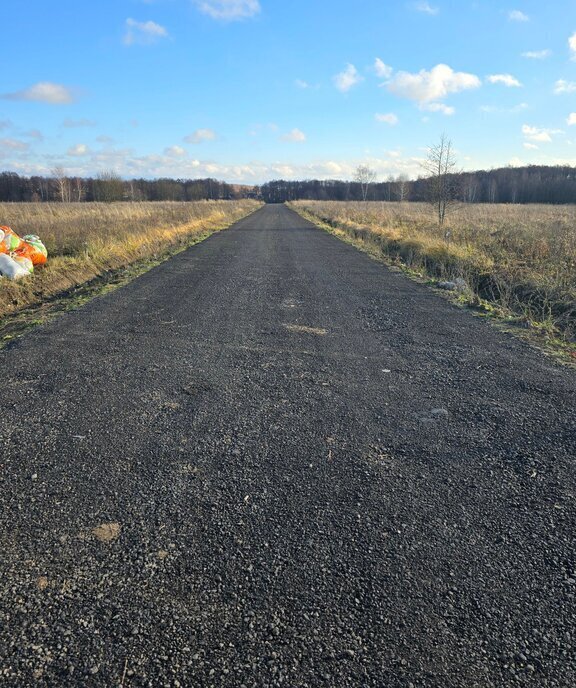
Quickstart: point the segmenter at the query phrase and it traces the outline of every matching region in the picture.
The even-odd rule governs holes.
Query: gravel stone
[[[135,281],[33,330],[1,351],[0,430],[2,449],[0,484],[0,683],[9,686],[177,686],[343,688],[435,688],[566,687],[576,685],[575,627],[576,531],[576,375],[533,349],[306,222],[282,205],[270,205],[148,272]]]

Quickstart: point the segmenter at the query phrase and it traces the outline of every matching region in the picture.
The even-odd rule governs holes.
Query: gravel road
[[[159,266],[123,288],[36,329],[1,352],[0,397],[0,684],[8,686],[357,687],[575,686],[576,682],[576,475],[576,375],[533,350],[313,226],[283,206],[271,205]]]

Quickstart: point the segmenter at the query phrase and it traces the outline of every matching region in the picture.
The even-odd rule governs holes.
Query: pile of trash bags
[[[29,275],[34,271],[35,266],[44,265],[47,261],[47,250],[38,236],[34,235],[26,235],[21,238],[9,227],[0,225],[0,275],[12,280],[16,280]]]

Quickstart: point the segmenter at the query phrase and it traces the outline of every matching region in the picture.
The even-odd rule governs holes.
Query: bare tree
[[[64,168],[60,166],[58,166],[52,169],[54,191],[63,203],[71,201],[71,185],[70,180],[66,175]]]
[[[362,196],[362,200],[366,201],[369,188],[371,184],[375,182],[377,176],[375,171],[367,165],[359,165],[356,169],[354,179],[354,181],[360,184]]]
[[[456,168],[456,160],[454,155],[451,141],[442,133],[439,143],[429,148],[427,158],[423,166],[429,176],[427,180],[427,189],[430,202],[433,206],[440,226],[444,224],[446,213],[457,204],[458,180],[458,174]]]
[[[409,185],[409,181],[408,177],[404,174],[399,174],[394,183],[394,188],[397,199],[401,202],[405,201],[408,197]]]
[[[74,196],[76,202],[81,202],[85,196],[86,190],[85,185],[83,179],[79,177],[76,177],[72,180],[73,184]]]

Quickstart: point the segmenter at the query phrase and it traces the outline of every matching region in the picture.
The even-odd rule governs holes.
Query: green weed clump
[[[292,208],[328,226],[331,230],[376,255],[387,258],[411,271],[436,280],[464,279],[468,287],[468,300],[475,305],[482,306],[519,318],[527,325],[568,341],[576,341],[576,206],[462,204],[439,228],[428,205],[422,203],[305,201],[297,201],[290,204]]]

